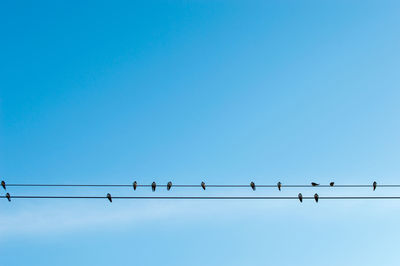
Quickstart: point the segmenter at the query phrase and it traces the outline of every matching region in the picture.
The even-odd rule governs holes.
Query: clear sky
[[[400,5],[398,1],[282,1],[130,1],[1,1],[0,11],[0,177],[11,183],[127,183],[165,183],[198,184],[202,181],[211,184],[285,183],[334,182],[338,184],[392,184],[400,182],[400,89]],[[115,201],[111,204],[104,200],[14,200],[9,204],[4,198],[0,203],[0,264],[9,266],[132,265],[209,265],[308,265],[398,265],[400,201],[307,201],[301,204],[297,201]],[[13,195],[88,195],[103,196],[109,192],[114,195],[277,195],[294,196],[301,192],[308,197],[316,192],[312,189],[258,189],[254,193],[250,189],[179,189],[150,191],[119,188],[93,190],[79,189],[38,189],[9,187],[8,192]],[[400,190],[338,189],[320,188],[319,195],[399,195]]]

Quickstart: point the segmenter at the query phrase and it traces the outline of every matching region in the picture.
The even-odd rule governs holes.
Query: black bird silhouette
[[[311,185],[314,186],[319,186],[319,184],[314,182],[312,182]]]
[[[108,192],[107,197],[110,202],[112,202],[112,197],[110,193],[109,194]]]
[[[301,193],[299,193],[298,196],[299,201],[302,202],[303,202],[303,197]]]
[[[156,189],[156,184],[154,181],[151,186],[152,188],[153,193]]]
[[[11,199],[11,198],[9,193],[6,193],[6,197],[10,203]]]
[[[330,186],[333,187],[334,186],[334,182],[330,182]]]
[[[167,187],[168,192],[170,190],[172,186],[172,182],[170,182],[172,181],[168,182]]]
[[[257,190],[256,189],[255,183],[253,182],[251,182],[250,185],[253,191]]]
[[[5,181],[1,181],[1,185],[4,189],[5,190],[6,190],[6,186]]]
[[[203,182],[201,182],[201,186],[203,189],[204,191],[206,188],[206,184]]]
[[[133,184],[133,189],[136,190],[137,186],[137,181],[134,181]]]
[[[373,184],[373,191],[375,191],[377,186],[377,182],[374,181]]]
[[[316,193],[315,192],[314,198],[317,203],[318,203],[319,197],[320,196]]]
[[[277,186],[279,190],[280,191],[281,191],[281,187],[282,185],[280,181],[279,183],[278,181]]]

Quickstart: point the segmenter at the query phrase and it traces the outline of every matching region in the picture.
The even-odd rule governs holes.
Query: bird
[[[108,192],[107,197],[110,202],[112,202],[112,197],[110,193],[109,194]]]
[[[375,180],[373,183],[373,191],[375,191],[377,186],[377,182]]]
[[[319,186],[319,184],[314,182],[312,182],[311,185],[314,186]]]
[[[298,196],[299,201],[302,202],[303,202],[303,197],[301,193],[299,193]]]
[[[330,186],[333,187],[334,186],[334,182],[330,182]]]
[[[172,182],[170,182],[172,181],[168,182],[167,187],[168,192],[170,190],[172,186]]]
[[[6,184],[4,180],[2,182],[1,180],[1,185],[4,189],[5,191],[6,189]]]
[[[11,200],[11,197],[9,193],[6,193],[6,197],[10,203]]]
[[[204,189],[202,190],[206,190],[206,184],[203,182],[201,182],[201,187]]]
[[[154,181],[151,186],[152,188],[153,193],[156,189],[156,184]]]
[[[253,182],[251,182],[250,185],[253,191],[257,190],[256,189],[255,183]]]
[[[277,186],[279,190],[280,191],[281,191],[281,187],[282,185],[280,181],[279,183],[278,181]]]
[[[137,186],[137,181],[134,181],[133,184],[133,189],[136,190]]]
[[[316,201],[318,203],[319,196],[316,192],[314,195],[315,202]]]

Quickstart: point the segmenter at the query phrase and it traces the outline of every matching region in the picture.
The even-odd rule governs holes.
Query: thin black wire
[[[120,184],[7,184],[7,187],[131,187],[134,185]],[[372,185],[358,184],[352,184],[336,185],[332,186],[328,185],[321,185],[323,184],[317,186],[296,184],[292,185],[286,185],[282,184],[281,187],[283,188],[287,187],[288,188],[306,188],[310,187],[315,188],[322,187],[326,188],[327,187],[336,188],[334,187],[345,188],[359,188],[372,187]],[[206,183],[206,187],[232,188],[249,188],[251,185],[243,185],[220,184],[212,185],[214,184],[207,185]],[[176,185],[172,185],[172,187],[193,188],[198,188],[202,185],[182,184],[178,184]],[[385,188],[390,187],[400,187],[400,184],[390,184],[384,185],[386,184],[380,185],[378,183],[377,187]],[[278,185],[257,185],[256,183],[256,188],[276,188]],[[147,185],[137,184],[137,187],[151,187],[151,185]],[[157,184],[157,187],[167,187],[167,185],[161,184]]]
[[[123,200],[132,199],[154,199],[165,200],[169,199],[174,200],[290,200],[294,199],[298,200],[298,197],[290,196],[285,197],[275,196],[260,196],[256,197],[238,196],[177,196],[167,197],[169,196],[116,196],[111,199],[125,199]],[[400,196],[320,196],[319,199],[322,200],[386,200],[399,200]],[[10,196],[11,199],[75,199],[107,199],[107,196]],[[310,199],[314,200],[316,198],[308,196],[304,196],[303,199]],[[0,196],[0,198],[6,198],[6,196]]]

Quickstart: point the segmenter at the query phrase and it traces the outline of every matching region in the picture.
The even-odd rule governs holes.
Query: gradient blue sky
[[[29,2],[3,1],[0,5],[0,122],[0,176],[10,183],[130,183],[134,180],[140,182],[209,183],[308,183],[312,181],[343,183],[399,183],[400,129],[399,123],[400,107],[400,5],[398,1],[365,1],[111,1],[51,1]],[[0,204],[0,259],[2,265],[69,265],[231,265],[398,265],[400,205],[396,202],[298,202],[135,201],[54,201],[2,200]],[[287,189],[279,193],[276,189],[240,190],[173,190],[167,194],[163,189],[151,195],[280,195],[315,194],[313,189]],[[70,189],[68,195],[149,195],[149,190],[114,189],[104,190]],[[39,189],[9,188],[10,194],[67,194],[65,189]],[[332,190],[320,188],[319,195],[372,195],[371,189]],[[378,190],[374,195],[398,195],[398,190]]]

